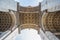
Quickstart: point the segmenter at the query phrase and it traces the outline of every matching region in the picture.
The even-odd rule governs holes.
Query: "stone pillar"
[[[40,17],[42,17],[41,8],[41,3],[39,1],[39,11]]]
[[[20,25],[19,15],[20,11],[19,13],[20,9],[20,6],[18,1],[17,4],[17,19],[18,31],[19,35],[20,33],[21,28]]]
[[[38,34],[40,34],[40,27],[38,30]]]
[[[19,2],[17,2],[17,11],[19,11],[20,5],[19,7]]]
[[[38,23],[39,21],[38,25],[39,29],[38,27],[38,34],[40,34],[40,30],[41,24],[41,3],[39,1],[39,11],[38,9],[39,13],[38,14],[39,18]]]
[[[39,3],[39,23],[41,23],[41,3]],[[41,25],[40,24],[40,26],[41,26]]]
[[[39,27],[41,27],[41,20],[42,16],[41,11],[41,3],[39,3]]]
[[[20,35],[21,28],[19,24],[18,27],[18,32]]]

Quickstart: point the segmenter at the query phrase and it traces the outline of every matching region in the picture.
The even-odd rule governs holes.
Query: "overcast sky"
[[[41,40],[40,34],[39,36],[38,33],[36,30],[32,29],[28,30],[30,29],[25,29],[21,31],[21,34],[17,35],[16,40]]]
[[[44,0],[14,0],[20,2],[20,5],[25,6],[37,6],[39,3],[40,2]]]

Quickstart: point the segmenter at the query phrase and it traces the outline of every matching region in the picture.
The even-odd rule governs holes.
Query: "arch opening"
[[[21,30],[21,34],[17,35],[16,40],[18,39],[19,40],[19,39],[24,40],[41,40],[41,39],[40,35],[39,35],[37,30],[30,28],[32,29],[27,29],[29,28]]]

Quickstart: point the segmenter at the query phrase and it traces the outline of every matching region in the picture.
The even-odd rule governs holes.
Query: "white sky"
[[[14,0],[20,2],[20,5],[25,6],[36,6],[40,4],[38,3],[43,1],[44,0]]]
[[[21,31],[21,35],[20,33],[16,38],[16,40],[41,40],[40,34],[39,36],[37,32],[37,31],[33,29],[28,30],[30,29],[25,29]]]

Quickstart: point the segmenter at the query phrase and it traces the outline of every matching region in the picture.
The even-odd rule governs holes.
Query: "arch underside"
[[[60,32],[60,12],[50,12],[52,13],[47,13],[43,16],[42,20],[43,22],[42,21],[44,29],[52,32]]]
[[[39,30],[40,26],[39,23],[40,25],[39,18],[39,6],[35,7],[20,7],[19,16],[19,20],[21,29],[32,28],[38,30]]]
[[[40,28],[38,25],[34,24],[24,24],[20,25],[21,30],[26,29],[26,28],[31,29],[31,28],[37,30],[37,32]]]
[[[20,25],[21,29],[30,28],[32,28],[38,30],[40,26],[39,25],[39,14],[37,13],[20,13],[19,16],[20,21]]]
[[[4,32],[8,30],[9,30],[14,27],[15,22],[14,18],[15,20],[14,16],[15,15],[8,12],[4,12],[0,11],[0,32]]]

